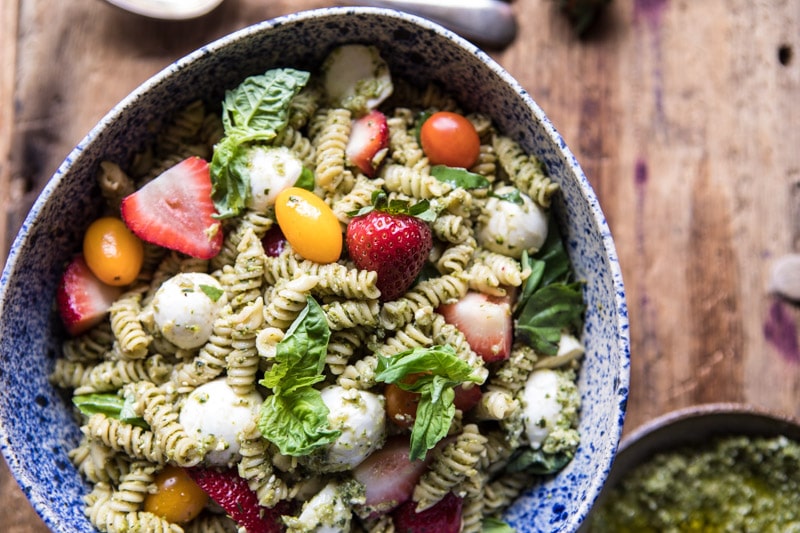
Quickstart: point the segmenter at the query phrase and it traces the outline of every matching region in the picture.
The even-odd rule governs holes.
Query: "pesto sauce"
[[[800,531],[800,444],[785,437],[758,437],[732,436],[716,438],[706,445],[687,447],[660,453],[627,474],[599,504],[590,517],[590,531],[594,533],[701,532],[707,533],[726,532],[780,533]]]

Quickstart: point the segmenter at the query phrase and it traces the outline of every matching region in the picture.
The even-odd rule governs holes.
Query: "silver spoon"
[[[500,0],[354,0],[339,3],[344,5],[389,8],[403,11],[430,19],[482,46],[495,49],[503,49],[515,39],[517,29],[515,17],[509,4]]]

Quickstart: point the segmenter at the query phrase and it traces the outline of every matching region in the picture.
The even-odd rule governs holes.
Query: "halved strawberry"
[[[121,206],[121,217],[134,234],[145,241],[201,259],[209,259],[217,255],[222,247],[223,237],[220,221],[213,218],[216,210],[211,197],[212,187],[208,163],[199,157],[189,157],[166,171],[134,193],[123,199]]]
[[[462,385],[458,385],[454,390],[455,393],[454,402],[455,407],[465,413],[469,411],[479,403],[482,397],[482,389],[476,384],[471,384],[466,388]]]
[[[511,305],[508,297],[494,297],[482,293],[470,291],[462,298],[454,303],[441,305],[438,309],[448,323],[455,325],[465,336],[471,348],[487,362],[492,362],[507,359],[510,354],[513,337],[513,325]]]
[[[66,268],[59,285],[57,292],[57,306],[63,322],[68,332],[74,336],[84,332],[101,322],[106,315],[111,305],[121,294],[123,288],[106,285],[97,278],[88,267],[82,255],[76,255]]]
[[[372,454],[355,468],[352,476],[366,487],[366,502],[356,510],[359,515],[363,517],[380,515],[390,511],[410,498],[414,488],[423,474],[427,470],[433,454],[429,453],[425,460],[410,460],[410,443],[407,435],[400,435],[389,438],[383,448]]]
[[[290,512],[289,502],[281,501],[274,508],[260,507],[256,494],[250,489],[246,480],[240,477],[235,469],[220,470],[195,467],[186,469],[190,476],[217,504],[221,506],[232,519],[249,533],[279,533],[285,530],[281,516]]]
[[[461,529],[463,499],[450,491],[444,498],[431,507],[420,512],[416,512],[416,502],[409,500],[396,509],[392,514],[394,524],[397,532],[430,533],[459,533]]]
[[[432,236],[430,228],[421,218],[408,214],[391,213],[378,208],[365,214],[354,217],[347,226],[346,239],[349,255],[359,269],[377,272],[377,286],[381,292],[380,300],[385,301],[394,300],[403,295],[414,281],[424,265],[432,246]]]
[[[367,176],[374,177],[377,169],[386,153],[389,140],[389,130],[385,115],[377,110],[373,110],[365,115],[353,121],[350,135],[345,151],[347,158]]]

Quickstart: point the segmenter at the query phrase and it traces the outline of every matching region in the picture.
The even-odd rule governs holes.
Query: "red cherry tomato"
[[[425,154],[433,165],[443,165],[461,168],[469,168],[477,162],[480,152],[480,140],[477,132],[471,122],[463,116],[453,112],[441,111],[432,114],[422,125],[420,131],[420,141]]]
[[[415,392],[407,391],[392,383],[387,385],[384,390],[384,394],[386,403],[386,413],[390,421],[400,427],[408,428],[412,427],[415,419],[418,405],[420,398],[420,394]]]

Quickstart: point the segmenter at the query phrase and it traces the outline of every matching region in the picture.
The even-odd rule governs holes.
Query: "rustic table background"
[[[579,40],[552,0],[514,0],[520,34],[511,47],[491,54],[531,93],[570,145],[596,190],[616,240],[630,307],[632,352],[631,387],[626,432],[668,410],[704,402],[739,401],[789,415],[800,415],[800,354],[797,331],[800,308],[768,292],[771,266],[777,257],[800,250],[800,1],[788,0],[615,0],[588,35]],[[5,0],[0,5],[0,182],[0,250],[4,257],[20,224],[40,189],[71,149],[111,107],[152,74],[201,45],[246,25],[294,11],[334,5],[330,2],[303,0],[228,0],[211,15],[188,22],[158,22],[126,13],[98,0]],[[12,532],[47,531],[0,460],[0,528]]]

